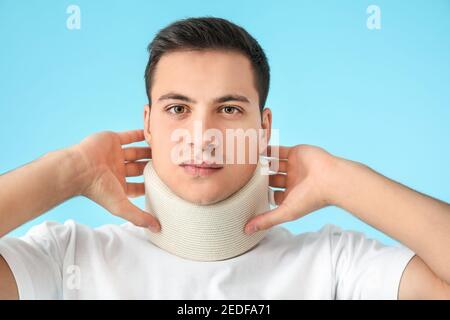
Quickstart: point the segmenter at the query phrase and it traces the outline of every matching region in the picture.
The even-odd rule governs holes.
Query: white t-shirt
[[[8,263],[15,277],[21,299],[396,299],[402,273],[414,253],[404,246],[386,246],[375,240],[366,238],[362,233],[343,230],[336,226],[327,224],[318,231],[295,235],[282,226],[273,227],[259,244],[251,250],[237,257],[223,261],[201,262],[183,259],[160,249],[149,241],[144,230],[129,223],[118,225],[107,225],[94,229],[69,220],[64,223],[46,222],[32,228],[21,238],[3,237],[0,241],[0,253]]]

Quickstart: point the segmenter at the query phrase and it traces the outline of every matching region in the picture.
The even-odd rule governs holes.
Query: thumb
[[[250,235],[260,230],[265,230],[271,228],[271,227],[291,220],[291,216],[293,215],[286,204],[282,203],[277,207],[264,213],[258,215],[254,217],[248,221],[245,227],[245,233]]]
[[[151,214],[142,210],[138,207],[131,203],[127,197],[116,207],[118,208],[114,210],[113,214],[121,217],[131,222],[137,226],[149,228],[153,232],[159,232],[161,228],[158,220]]]

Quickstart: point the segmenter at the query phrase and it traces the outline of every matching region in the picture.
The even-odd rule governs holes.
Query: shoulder
[[[316,231],[311,231],[299,233],[294,233],[285,227],[280,225],[274,227],[269,230],[266,237],[269,241],[273,242],[277,242],[285,244],[288,243],[303,244],[307,245],[311,243],[325,242],[330,241],[331,237],[336,235],[340,235],[346,232],[339,227],[335,225],[331,224],[326,224]]]
[[[128,222],[121,224],[108,224],[97,227],[93,227],[85,224],[79,223],[71,219],[62,222],[50,221],[46,221],[30,228],[26,234],[20,238],[28,242],[41,242],[55,241],[64,244],[74,241],[78,243],[83,242],[97,242],[108,241],[114,238],[129,237],[139,237],[142,233],[142,236],[146,235],[140,230],[141,228],[135,226]]]
[[[281,250],[293,252],[304,255],[308,253],[314,255],[321,253],[332,257],[339,256],[351,255],[356,252],[362,253],[370,251],[382,251],[391,248],[377,240],[368,238],[363,232],[351,230],[346,230],[334,224],[326,224],[316,231],[309,231],[296,234],[285,227],[279,225],[274,227],[269,230],[266,236],[261,243],[266,250]]]
[[[340,227],[330,224],[326,224],[316,231],[311,231],[299,233],[298,234],[294,233],[285,227],[279,225],[271,228],[264,239],[262,240],[261,245],[268,250],[274,249],[278,251],[282,250],[286,252],[300,253],[303,255],[308,254],[316,254],[320,252],[330,254],[331,250],[331,245],[333,236],[344,232]]]

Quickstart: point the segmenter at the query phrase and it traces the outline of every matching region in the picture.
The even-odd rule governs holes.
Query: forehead
[[[187,51],[177,51],[164,54],[158,62],[153,76],[152,87],[152,100],[170,91],[179,92],[200,99],[205,98],[205,99],[231,93],[245,95],[253,103],[257,103],[258,97],[255,85],[254,77],[250,61],[247,57],[240,53],[232,51],[206,50],[191,50]]]

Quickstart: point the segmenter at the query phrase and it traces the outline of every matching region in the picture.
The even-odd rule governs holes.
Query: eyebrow
[[[227,94],[225,95],[214,99],[214,103],[222,103],[232,101],[237,101],[246,103],[250,103],[249,99],[246,97],[242,95],[236,94]],[[159,97],[158,101],[167,100],[179,100],[191,103],[195,103],[197,102],[193,99],[186,96],[185,95],[173,92],[170,92]]]

